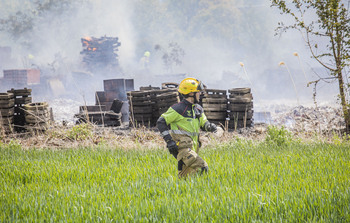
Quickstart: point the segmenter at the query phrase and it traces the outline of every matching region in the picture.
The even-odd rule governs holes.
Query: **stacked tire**
[[[14,131],[14,124],[13,126],[14,118],[13,119],[14,111],[14,95],[11,93],[0,93],[0,134],[1,132],[6,133],[13,133]]]
[[[25,112],[24,105],[30,103],[32,103],[32,99],[31,95],[32,89],[29,89],[25,88],[23,89],[12,89],[8,91],[8,93],[12,93],[14,96],[14,128],[16,132],[21,132],[26,131],[25,124],[26,126],[25,116]]]
[[[209,121],[223,127],[225,127],[225,125],[227,117],[227,95],[226,90],[210,89],[206,89],[204,94],[201,100],[201,103],[208,121]]]
[[[46,131],[48,128],[49,123],[50,119],[50,114],[49,110],[48,103],[44,102],[39,102],[37,103],[32,103],[26,104],[24,105],[25,113],[26,128],[31,131]]]
[[[253,97],[250,88],[234,88],[228,90],[229,94],[228,104],[229,124],[229,128],[234,130],[242,128],[252,127],[253,125]]]
[[[150,127],[151,126],[152,114],[152,104],[151,100],[150,93],[149,91],[129,91],[131,92],[127,92],[129,103],[130,113],[130,117],[131,125],[135,127],[144,126]]]

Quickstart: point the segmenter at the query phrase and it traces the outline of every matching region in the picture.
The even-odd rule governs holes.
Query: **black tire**
[[[44,102],[39,102],[37,103],[32,103],[26,104],[23,106],[25,110],[35,111],[42,110],[47,110],[48,108],[48,103]]]

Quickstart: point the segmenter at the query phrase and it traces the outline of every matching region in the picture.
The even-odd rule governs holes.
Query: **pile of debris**
[[[105,105],[101,105],[81,106],[79,108],[79,113],[74,116],[78,119],[77,123],[85,123],[89,122],[93,123],[97,125],[108,127],[113,126],[118,127],[116,126],[121,126],[121,115],[120,111],[123,103],[117,99],[115,99],[111,107],[112,108],[107,110]]]
[[[343,117],[343,113],[341,108],[337,108],[326,106],[315,108],[307,108],[302,106],[298,106],[288,111],[276,113],[272,114],[272,124],[279,126],[284,126],[289,129],[300,132],[329,132],[334,130],[337,131],[345,129],[345,122]]]
[[[95,95],[95,105],[88,105],[80,106],[79,113],[75,115],[75,118],[78,118],[77,123],[87,122],[91,122],[97,125],[108,126],[121,126],[123,122],[129,122],[129,107],[127,99],[126,92],[134,89],[134,79],[110,79],[108,80],[104,80],[104,91],[97,91]]]
[[[79,53],[83,55],[83,63],[85,63],[88,70],[94,73],[105,69],[110,68],[114,69],[119,67],[118,56],[117,51],[118,53],[118,47],[122,44],[118,41],[118,37],[107,37],[106,36],[99,38],[91,37],[87,37],[81,38],[81,42],[84,50]]]

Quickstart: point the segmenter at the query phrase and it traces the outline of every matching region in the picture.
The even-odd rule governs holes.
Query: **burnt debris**
[[[104,73],[108,75],[114,74],[119,70],[118,51],[118,47],[122,44],[118,41],[118,37],[107,37],[106,36],[99,38],[91,37],[87,37],[81,38],[81,41],[83,49],[80,53],[84,56],[82,60],[87,70],[93,73]]]

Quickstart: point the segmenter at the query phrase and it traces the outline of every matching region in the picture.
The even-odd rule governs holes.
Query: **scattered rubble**
[[[341,108],[326,106],[315,108],[310,108],[299,106],[286,111],[272,114],[272,124],[279,126],[285,126],[287,129],[299,132],[313,132],[315,131],[320,133],[324,132],[337,131],[345,129],[345,123],[342,112]]]

